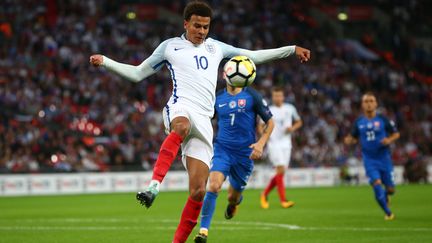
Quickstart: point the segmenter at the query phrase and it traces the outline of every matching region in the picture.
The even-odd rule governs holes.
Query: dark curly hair
[[[210,6],[205,2],[201,1],[192,1],[188,3],[184,9],[184,14],[183,12],[184,20],[189,21],[192,15],[195,15],[204,17],[208,17],[212,18],[212,10]]]

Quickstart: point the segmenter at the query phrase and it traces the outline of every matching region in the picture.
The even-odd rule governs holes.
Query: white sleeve
[[[300,116],[299,115],[297,110],[294,105],[291,105],[292,109],[292,114],[294,122],[295,121],[301,120]]]
[[[256,64],[264,63],[272,60],[285,58],[295,53],[295,45],[290,46],[286,46],[278,48],[272,49],[256,50],[254,51],[235,47],[219,41],[216,42],[221,46],[225,58],[230,58],[237,55],[243,55],[248,57],[252,59],[252,61]]]
[[[161,43],[155,50],[151,56],[150,56],[139,65],[137,66],[121,63],[115,61],[103,55],[103,66],[109,70],[134,82],[138,82],[151,75],[155,73],[162,68],[165,63],[165,51],[167,44],[168,40]]]

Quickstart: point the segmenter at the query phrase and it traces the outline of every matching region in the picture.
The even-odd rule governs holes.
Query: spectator
[[[121,61],[136,64],[149,55],[155,44],[170,36],[181,35],[169,20],[157,18],[147,20],[127,19],[120,2],[103,0],[97,1],[80,0],[63,2],[53,1],[19,1],[5,0],[0,15],[0,172],[140,170],[148,170],[152,166],[163,138],[161,110],[170,93],[170,72],[160,72],[138,84],[127,82],[107,72],[101,74],[94,68],[89,69],[86,61],[90,53],[101,52],[118,57]],[[431,51],[416,42],[410,36],[430,35],[430,14],[421,2],[384,0],[374,5],[393,19],[391,27],[379,26],[367,31],[362,43],[371,50],[382,48],[395,55],[374,61],[358,58],[338,40],[328,36],[332,30],[324,25],[320,27],[308,13],[311,8],[320,9],[319,1],[289,1],[276,0],[269,3],[256,0],[246,2],[212,1],[215,12],[211,33],[222,41],[245,48],[270,48],[292,42],[315,49],[313,62],[293,70],[289,62],[278,62],[259,66],[256,87],[269,97],[268,86],[284,84],[288,101],[295,104],[304,121],[304,127],[293,142],[292,167],[318,167],[339,165],[347,156],[341,141],[358,111],[360,95],[364,90],[373,89],[386,109],[381,111],[396,121],[402,136],[395,146],[393,157],[396,165],[406,164],[414,150],[423,161],[432,161],[432,86],[425,81],[432,72]],[[178,15],[185,2],[161,1],[160,5]],[[173,168],[183,167],[178,159]],[[46,5],[55,4],[55,9]],[[372,0],[363,4],[374,4]]]

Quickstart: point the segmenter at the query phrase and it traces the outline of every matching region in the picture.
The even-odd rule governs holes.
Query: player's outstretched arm
[[[105,56],[98,54],[90,56],[90,64],[97,66],[104,66],[109,70],[134,82],[138,82],[156,72],[148,63],[148,59],[142,62],[140,65],[136,66],[117,62]]]
[[[253,149],[253,150],[250,156],[251,159],[260,159],[263,153],[264,147],[268,140],[274,128],[274,123],[273,119],[269,119],[262,128],[262,131],[260,132],[261,136],[259,140],[255,143],[249,146]],[[261,128],[259,127],[258,127],[259,129]]]
[[[268,62],[273,60],[285,58],[295,54],[299,59],[302,63],[306,62],[310,60],[310,50],[302,47],[296,46],[287,46],[273,49],[256,50],[254,51],[244,49],[240,49],[241,51],[241,55],[249,56],[253,61],[257,64]]]
[[[280,47],[279,48],[258,50],[251,50],[239,48],[227,44],[222,42],[216,41],[223,51],[224,58],[230,58],[237,55],[243,55],[248,57],[252,59],[255,64],[259,64],[267,62],[278,59],[286,58],[290,56],[295,54],[299,59],[302,63],[310,60],[311,54],[310,50],[302,47],[293,45]]]

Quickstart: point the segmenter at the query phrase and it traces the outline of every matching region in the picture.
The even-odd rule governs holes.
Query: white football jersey
[[[294,121],[300,120],[300,117],[295,107],[291,104],[287,103],[284,103],[279,107],[272,105],[269,107],[271,112],[273,115],[273,119],[275,126],[270,137],[269,142],[269,146],[273,146],[270,144],[276,144],[282,146],[291,146],[291,134],[285,132],[287,128],[292,126]]]
[[[216,89],[219,65],[222,59],[239,54],[233,47],[214,40],[210,38],[200,45],[196,45],[185,39],[184,36],[169,39],[161,43],[154,52],[148,59],[148,61],[152,68],[157,71],[165,64],[171,74],[173,85],[173,89],[171,97],[167,104],[168,107],[173,104],[180,104],[190,108],[200,114],[212,116],[214,112],[215,94]]]
[[[244,55],[249,57],[257,64],[276,59],[287,57],[295,53],[295,46],[288,46],[272,49],[252,51],[234,47],[208,37],[202,44],[196,45],[186,39],[184,33],[181,37],[177,37],[166,40],[159,45],[152,54],[138,66],[119,63],[104,56],[103,65],[109,69],[133,81],[138,82],[161,69],[165,64],[171,74],[173,85],[173,91],[167,106],[175,104],[180,104],[189,107],[198,113],[212,117],[214,113],[215,93],[218,75],[218,70],[221,60],[225,58],[230,58],[237,55]]]

